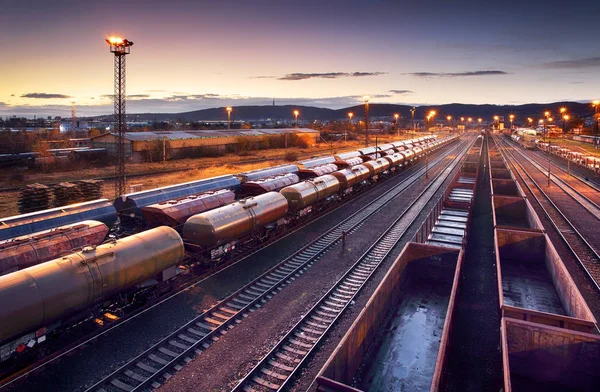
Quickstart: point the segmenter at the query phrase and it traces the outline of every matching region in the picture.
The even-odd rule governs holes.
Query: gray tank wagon
[[[74,315],[114,295],[153,278],[168,268],[176,265],[184,256],[184,246],[180,236],[174,229],[163,226],[93,248],[89,247],[82,251],[15,272],[0,277],[0,341],[5,342],[20,335],[33,331]]]
[[[186,242],[206,250],[240,238],[284,217],[289,209],[287,199],[277,192],[269,192],[262,195],[247,198],[225,206],[193,216],[186,221],[183,230],[183,237]]]
[[[336,177],[330,174],[321,176],[282,189],[280,192],[287,200],[290,211],[295,212],[311,206],[324,199],[338,192],[340,188],[340,184]]]

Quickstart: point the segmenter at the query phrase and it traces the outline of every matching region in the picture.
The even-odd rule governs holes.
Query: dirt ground
[[[308,159],[312,157],[331,154],[332,147],[324,142],[316,146],[308,148],[296,148],[250,151],[241,156],[237,154],[227,154],[221,157],[206,157],[168,161],[164,163],[136,163],[127,165],[127,175],[146,173],[150,173],[145,176],[136,177],[128,179],[128,185],[142,184],[143,190],[227,174],[232,174],[288,163],[284,158],[286,154],[292,152],[297,154],[299,160]],[[40,171],[20,172],[21,176],[14,175],[19,173],[14,170],[0,171],[0,188],[19,187],[34,183],[53,184],[58,182],[100,178],[112,176],[114,172],[112,165],[103,167],[76,167],[68,171],[45,172]],[[17,202],[19,191],[9,190],[0,193],[0,217],[6,217],[18,214]],[[347,151],[351,151],[364,146],[364,140],[357,140],[345,142],[341,141],[333,144],[333,154]],[[114,198],[113,180],[105,180],[103,191],[103,197],[110,199]],[[393,140],[407,139],[415,135],[403,135],[399,137],[388,135],[379,135],[378,143],[383,144]],[[251,160],[274,159],[266,161],[247,163]],[[163,174],[159,174],[166,171],[172,171]],[[371,143],[376,142],[373,137]]]

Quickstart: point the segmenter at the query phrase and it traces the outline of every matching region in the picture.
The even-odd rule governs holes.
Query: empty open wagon
[[[414,243],[409,243],[405,247],[384,278],[367,304],[319,373],[317,380],[319,391],[347,391],[353,388],[385,391],[392,390],[437,390],[441,376],[452,317],[462,258],[462,250]]]
[[[600,337],[596,335],[543,325],[521,320],[503,318],[501,332],[504,369],[504,392],[521,391],[598,391],[600,384]]]
[[[510,229],[496,229],[495,240],[500,305],[504,316],[516,319],[525,320],[547,325],[586,332],[594,332],[596,320],[552,244],[544,233]]]

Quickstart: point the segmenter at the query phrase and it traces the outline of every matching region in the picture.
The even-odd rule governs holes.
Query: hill
[[[415,119],[423,119],[430,110],[436,110],[438,114],[437,118],[442,119],[449,115],[456,119],[462,116],[489,120],[496,115],[508,117],[509,114],[514,114],[519,119],[530,117],[538,119],[543,116],[544,111],[551,111],[554,116],[558,116],[560,107],[566,107],[570,116],[587,117],[593,115],[593,108],[588,104],[576,102],[557,102],[546,104],[502,105],[492,105],[486,104],[480,105],[455,103],[442,105],[428,105],[416,107]],[[297,109],[301,112],[300,117],[303,121],[322,120],[346,120],[348,112],[353,112],[356,120],[362,118],[364,111],[364,104],[341,109],[333,109],[308,106],[280,105],[276,106],[267,105],[265,106],[235,106],[232,116],[232,120],[289,120],[293,118],[293,111]],[[194,121],[224,121],[226,117],[225,107],[219,107],[179,113],[148,113],[128,114],[128,120],[133,121],[163,121],[178,120],[187,122]],[[410,118],[411,105],[383,104],[370,104],[369,113],[371,118],[392,118],[394,113],[398,113],[405,119]],[[94,118],[105,120],[110,119],[111,116],[99,116]]]

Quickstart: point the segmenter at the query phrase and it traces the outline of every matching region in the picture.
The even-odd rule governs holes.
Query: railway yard
[[[600,175],[575,156],[542,144],[528,149],[509,135],[480,130],[461,134],[417,135],[410,139],[265,168],[182,183],[121,196],[113,202],[103,199],[1,219],[0,241],[0,391],[277,391],[371,391],[596,390],[600,389],[600,237],[596,232],[600,217]]]

